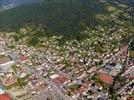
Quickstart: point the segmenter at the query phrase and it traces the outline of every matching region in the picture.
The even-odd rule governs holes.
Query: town
[[[9,33],[5,35],[1,35],[0,42],[0,78],[1,82],[0,89],[0,100],[48,100],[64,100],[91,100],[89,99],[98,100],[133,100],[134,90],[134,54],[133,56],[134,50],[134,39],[132,38],[129,44],[124,44],[117,48],[112,52],[108,51],[102,54],[94,52],[91,47],[87,50],[80,44],[75,40],[66,43],[66,46],[62,47],[56,46],[56,39],[60,37],[53,37],[48,41],[43,44],[48,46],[48,48],[36,48],[23,44],[18,43],[20,42],[15,42],[13,38],[13,33]]]
[[[96,11],[97,9],[97,13],[91,14],[94,18],[92,19],[98,21],[103,24],[96,24],[93,22],[88,25],[85,23],[85,19],[90,22],[88,19],[89,15],[86,17],[82,17],[87,13],[82,13],[82,16],[79,16],[77,21],[81,21],[79,27],[76,28],[77,24],[76,22],[71,23],[67,21],[65,16],[65,22],[58,23],[59,19],[56,14],[57,19],[53,19],[56,16],[52,16],[52,24],[50,20],[50,29],[53,31],[56,27],[51,28],[51,24],[59,26],[61,30],[65,31],[67,27],[68,36],[65,34],[52,34],[48,32],[46,28],[44,28],[42,24],[27,24],[23,26],[25,27],[16,28],[15,27],[16,31],[9,31],[8,25],[4,24],[7,30],[8,31],[0,31],[0,100],[134,100],[134,32],[133,27],[131,23],[133,23],[133,17],[130,12],[134,9],[133,8],[115,1],[115,2],[108,0],[101,0],[90,3],[90,4]],[[98,13],[101,8],[94,8],[94,4],[101,5],[98,3],[102,3],[102,10],[104,7],[107,13],[108,14],[104,14],[104,12]],[[15,25],[20,22],[23,21],[23,16],[21,21],[15,17]],[[64,25],[65,23],[70,25],[62,27],[61,23]],[[79,14],[79,10],[82,12],[81,5],[77,13]],[[95,27],[91,28],[92,24],[95,24]],[[83,27],[84,25],[84,29],[80,30],[79,28]],[[51,4],[51,0],[47,0],[49,1],[49,5]],[[71,13],[68,20],[72,17]],[[12,22],[7,19],[6,18],[7,22]],[[86,2],[81,3],[85,3],[84,7],[86,7]],[[13,6],[15,5],[10,5],[9,8]],[[84,19],[82,22],[80,18]],[[70,0],[67,5],[69,6]],[[80,3],[76,1],[74,2]]]

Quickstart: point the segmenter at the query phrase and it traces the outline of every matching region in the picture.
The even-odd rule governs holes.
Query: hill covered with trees
[[[78,37],[81,35],[82,31],[84,31],[88,28],[90,31],[94,29],[97,25],[106,26],[110,24],[115,24],[111,22],[106,20],[103,20],[114,12],[123,9],[122,15],[118,17],[119,20],[124,20],[126,26],[129,25],[130,27],[133,21],[131,18],[129,21],[125,21],[128,20],[122,17],[123,16],[129,16],[128,13],[130,10],[128,12],[129,7],[126,5],[115,2],[111,2],[108,0],[44,0],[44,2],[36,4],[26,5],[22,5],[13,9],[8,10],[0,13],[0,30],[3,31],[14,31],[18,30],[23,27],[27,27],[27,25],[32,25],[40,27],[45,30],[45,32],[49,34],[50,35],[52,34],[61,35],[72,37]]]
[[[88,27],[92,28],[100,22],[95,18],[96,13],[97,14],[104,14],[108,12],[105,10],[106,4],[104,3],[102,3],[97,0],[45,0],[44,2],[39,4],[25,5],[20,6],[14,9],[11,9],[7,11],[1,13],[0,18],[0,28],[6,30],[15,29],[21,26],[25,26],[28,22],[28,24],[36,24],[41,25],[48,31],[52,33],[66,33],[64,34],[78,33],[84,29],[85,29],[87,25]]]

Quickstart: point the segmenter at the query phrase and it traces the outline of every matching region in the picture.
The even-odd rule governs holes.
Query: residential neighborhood
[[[83,50],[84,48],[80,48],[84,51],[79,51],[83,53],[78,53],[76,47],[71,47],[68,45],[72,43],[66,43],[69,44],[65,46],[66,50],[62,52],[59,49],[59,47],[50,47],[46,50],[38,48],[30,47],[24,44],[17,43],[12,40],[7,38],[9,34],[7,34],[7,37],[1,37],[0,50],[0,67],[1,93],[0,97],[10,98],[2,100],[32,100],[30,99],[38,100],[36,99],[43,100],[54,100],[51,98],[55,98],[55,100],[86,100],[90,99],[97,100],[115,100],[114,97],[118,100],[128,100],[133,97],[134,89],[134,65],[133,58],[130,54],[130,45],[125,44],[120,47],[115,49],[113,53],[109,54],[104,53],[101,54],[93,52],[91,53]],[[14,42],[15,47],[8,46],[14,44],[9,44]],[[97,56],[91,59],[91,57],[92,54]],[[116,94],[110,94],[111,91]],[[58,37],[53,37],[54,39]],[[78,43],[78,48],[80,46]],[[12,35],[9,37],[12,38]]]
[[[134,11],[133,0],[6,0],[1,0],[0,5],[3,4],[0,8],[0,100],[134,100]]]

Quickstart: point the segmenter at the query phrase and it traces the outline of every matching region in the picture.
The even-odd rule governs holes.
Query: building
[[[110,74],[104,73],[100,73],[98,76],[98,77],[100,80],[101,81],[106,84],[111,85],[113,84],[113,80],[112,76],[108,75]]]
[[[12,100],[12,98],[6,93],[5,92],[1,87],[0,90],[0,100]]]
[[[27,90],[28,89],[24,88],[23,89],[18,86],[14,87],[16,88],[12,88],[7,91],[14,97],[22,97],[28,94]],[[22,100],[22,99],[21,98],[21,100]]]
[[[116,76],[121,70],[123,68],[121,64],[119,63],[110,63],[112,64],[107,64],[105,67],[106,72],[107,72],[112,76]]]
[[[124,76],[127,77],[129,79],[134,79],[134,66],[131,66],[125,71]]]
[[[69,77],[64,75],[61,75],[55,74],[50,76],[52,82],[57,85],[62,85],[69,81]]]
[[[0,94],[0,100],[12,100],[12,99],[8,94],[4,93],[2,94]]]
[[[2,76],[1,77],[2,83],[4,86],[8,86],[16,83],[17,82],[17,78],[14,74],[10,73],[8,73]]]
[[[28,79],[28,81],[27,85],[28,89],[31,93],[32,94],[38,93],[38,92],[42,91],[47,87],[42,79],[36,77],[32,77]]]
[[[25,62],[29,59],[25,56],[20,56],[19,60],[22,62]]]

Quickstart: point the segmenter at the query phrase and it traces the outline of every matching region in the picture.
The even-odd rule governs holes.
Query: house
[[[29,71],[29,68],[27,67],[22,67],[18,68],[16,73],[17,75],[17,77],[22,78],[28,75]]]
[[[125,71],[124,76],[127,77],[129,79],[134,79],[134,66],[131,66]]]
[[[14,74],[10,73],[8,73],[3,76],[1,76],[2,83],[4,86],[8,86],[16,83],[17,82],[17,78]]]
[[[25,62],[29,59],[27,57],[22,55],[22,56],[19,57],[19,59],[21,62]]]
[[[108,63],[105,67],[105,69],[109,70],[110,71],[115,67],[109,64]]]
[[[54,74],[50,76],[52,82],[57,85],[60,85],[67,84],[65,83],[69,81],[69,77],[65,75],[62,75]]]
[[[34,94],[38,92],[43,91],[46,87],[44,81],[40,79],[35,77],[32,77],[28,79],[28,85],[27,83],[28,90],[32,93],[30,94]]]
[[[122,69],[122,65],[120,63],[116,63],[115,67],[117,70],[121,70]]]

